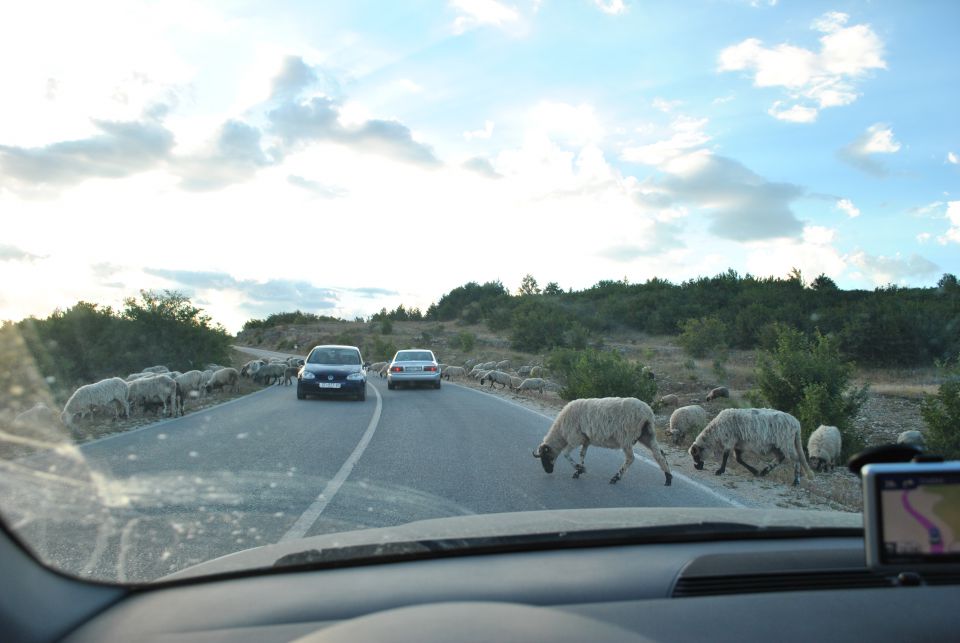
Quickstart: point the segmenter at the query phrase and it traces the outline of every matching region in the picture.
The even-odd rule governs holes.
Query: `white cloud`
[[[876,123],[868,128],[866,132],[838,151],[838,155],[842,160],[867,173],[882,177],[888,173],[885,165],[871,156],[878,154],[892,154],[898,152],[901,148],[901,144],[895,140],[893,131],[891,127],[882,123]]]
[[[487,119],[484,123],[484,128],[479,130],[465,131],[463,133],[464,138],[468,140],[477,139],[490,139],[494,130],[494,122]]]
[[[661,97],[655,97],[651,104],[653,108],[668,114],[676,108],[682,105],[683,101],[679,100],[668,100]]]
[[[461,34],[472,28],[480,26],[490,26],[502,28],[518,23],[520,19],[520,14],[517,9],[495,0],[450,0],[449,6],[460,13],[453,22],[453,33]]]
[[[548,137],[561,143],[576,147],[600,140],[604,135],[605,131],[592,106],[587,104],[573,105],[566,103],[542,101],[528,111],[526,121],[526,130],[528,134],[537,133]]]
[[[847,260],[849,264],[859,269],[862,274],[876,286],[891,284],[904,285],[908,283],[909,278],[923,277],[937,272],[939,268],[936,264],[917,254],[913,254],[908,258],[904,258],[898,253],[892,257],[871,255],[861,251],[848,255]]]
[[[916,235],[916,239],[918,243],[923,244],[927,242],[931,239],[932,235],[930,233],[924,232],[925,233],[920,233]]]
[[[831,12],[814,21],[813,28],[822,33],[819,52],[785,43],[767,48],[758,38],[750,38],[722,50],[719,54],[719,71],[744,71],[752,73],[754,85],[758,87],[779,87],[784,89],[788,99],[776,102],[768,113],[782,120],[806,123],[813,122],[821,109],[851,104],[859,95],[854,84],[872,70],[887,68],[883,56],[883,43],[868,25],[845,26],[849,18],[846,14]]]
[[[950,164],[956,165],[960,164],[960,157],[952,151],[947,153],[947,162]]]
[[[938,242],[943,245],[950,243],[956,243],[960,244],[960,201],[951,201],[946,204],[947,208],[945,214],[946,219],[950,222],[950,226],[944,235],[938,237]]]
[[[668,129],[671,133],[669,138],[645,144],[626,147],[621,151],[620,157],[625,161],[654,166],[660,166],[677,157],[687,153],[706,144],[711,138],[704,130],[708,122],[707,118],[697,119],[684,116],[679,116],[672,121]],[[660,127],[655,131],[661,131]]]
[[[841,199],[837,201],[836,207],[845,213],[851,218],[855,218],[860,216],[861,212],[849,199]]]
[[[624,0],[594,0],[594,4],[602,11],[610,15],[619,15],[625,13],[628,8]]]

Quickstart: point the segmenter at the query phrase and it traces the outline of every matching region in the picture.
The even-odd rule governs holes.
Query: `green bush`
[[[380,332],[385,335],[392,334],[393,330],[393,325],[390,319],[383,319],[380,323]]]
[[[726,348],[728,334],[727,325],[717,317],[703,317],[696,319],[688,319],[680,324],[680,332],[676,342],[690,355],[694,357],[704,357],[713,351]]]
[[[921,405],[921,415],[927,428],[926,439],[928,450],[952,459],[960,458],[960,360],[948,369],[946,380],[940,385],[937,395],[927,395]]]
[[[654,380],[644,376],[642,364],[628,362],[619,353],[593,350],[557,349],[547,358],[547,366],[551,372],[556,374],[566,383],[559,395],[566,401],[582,398],[611,397],[634,397],[651,404],[657,393],[657,386]]]
[[[793,414],[801,423],[804,445],[809,434],[821,424],[837,426],[843,438],[843,452],[845,457],[861,449],[863,445],[863,436],[853,428],[853,420],[866,400],[868,387],[857,388],[850,384],[855,366],[841,356],[838,339],[817,333],[811,339],[798,330],[783,326],[779,328],[776,347],[772,352],[762,351],[758,357],[756,374],[759,391],[765,401],[772,407]]]
[[[369,361],[387,361],[391,360],[398,350],[396,346],[393,342],[384,339],[379,336],[375,336],[373,340],[373,344],[364,357]]]
[[[465,352],[469,352],[473,350],[476,344],[476,335],[467,331],[462,331],[450,339],[450,348],[459,349]]]

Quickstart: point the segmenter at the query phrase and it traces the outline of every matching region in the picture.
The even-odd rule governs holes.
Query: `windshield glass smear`
[[[278,560],[343,562],[376,554],[546,546],[585,537],[689,538],[764,537],[779,530],[854,529],[861,509],[859,481],[843,464],[866,447],[902,442],[958,458],[960,374],[960,150],[953,107],[960,98],[956,3],[895,5],[750,2],[431,2],[413,9],[362,3],[274,8],[204,3],[192,8],[134,0],[112,8],[109,23],[93,4],[30,5],[0,8],[0,52],[11,61],[0,111],[0,320],[0,519],[46,564],[77,577],[129,584],[271,566]],[[932,512],[926,534],[949,548],[954,532]]]

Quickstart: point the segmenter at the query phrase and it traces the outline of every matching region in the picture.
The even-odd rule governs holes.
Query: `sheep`
[[[155,374],[168,373],[169,369],[165,366],[161,365],[155,365],[142,369],[142,373],[151,373]]]
[[[897,444],[906,444],[917,447],[923,448],[925,444],[924,436],[920,431],[914,430],[908,430],[908,431],[901,432],[897,438]]]
[[[370,372],[378,373],[380,369],[387,365],[387,362],[380,361],[382,362],[376,362],[367,367],[367,371]]]
[[[720,397],[729,398],[729,389],[726,387],[716,387],[709,392],[706,397],[706,401],[710,401]]]
[[[207,391],[206,390],[206,385],[212,377],[214,371],[210,370],[205,370],[201,372],[200,391],[201,395],[205,395]]]
[[[539,366],[533,366],[530,371],[529,376],[532,377],[538,377],[542,378],[545,373],[545,367],[537,365]]]
[[[486,362],[480,365],[482,369],[489,370],[496,370],[497,361],[490,361],[490,362]]]
[[[466,376],[466,371],[463,367],[453,366],[448,366],[441,370],[441,377],[442,377],[448,380],[452,377],[456,377],[461,378]]]
[[[299,366],[288,366],[284,369],[282,382],[284,386],[292,385],[292,380],[296,378],[299,372],[300,368]]]
[[[504,388],[514,385],[513,384],[512,376],[501,371],[492,370],[483,374],[480,380],[480,384],[482,387],[485,381],[490,381],[491,385],[491,388],[494,388],[494,383],[498,383]]]
[[[301,357],[291,356],[286,361],[287,366],[295,367],[299,367],[305,365],[305,360]]]
[[[529,390],[534,391],[532,390],[538,391],[541,396],[542,396],[546,386],[546,381],[541,378],[527,378],[522,380],[520,384],[516,387],[514,387],[514,391],[518,393]]]
[[[380,369],[378,372],[378,374],[381,379],[385,378],[389,369],[389,363],[385,363]]]
[[[467,369],[471,369],[472,368],[477,364],[478,360],[471,358],[472,359],[467,359],[463,364],[463,368]]]
[[[225,368],[224,367],[215,363],[210,363],[212,364],[207,364],[204,369],[205,370],[210,370],[215,372],[223,368]],[[260,360],[263,361],[265,360]]]
[[[119,406],[124,412],[125,417],[129,417],[130,408],[128,400],[129,392],[129,384],[120,378],[112,377],[79,387],[67,401],[61,414],[61,422],[68,427],[72,427],[75,416],[79,413],[81,421],[87,413],[92,412],[94,408],[110,406],[114,408],[116,417],[119,417]]]
[[[180,415],[182,416],[184,412],[184,402],[187,397],[196,398],[200,396],[202,385],[203,375],[201,371],[197,370],[191,370],[174,378],[177,388],[177,407]]]
[[[662,407],[665,406],[679,406],[679,397],[675,394],[669,394],[661,397],[658,404]]]
[[[532,366],[525,365],[520,367],[519,367],[517,371],[517,375],[523,377],[529,377]]]
[[[562,454],[575,468],[574,479],[578,478],[585,472],[584,461],[588,446],[592,445],[606,448],[621,449],[625,455],[625,461],[609,482],[613,485],[621,479],[634,460],[633,444],[639,442],[649,449],[665,476],[665,486],[671,486],[673,476],[657,441],[655,430],[655,417],[651,408],[644,402],[635,398],[583,398],[574,400],[566,404],[555,419],[540,445],[533,453],[534,457],[539,458],[546,473],[552,473],[556,459]],[[580,462],[576,464],[570,456],[570,451],[580,445]]]
[[[800,422],[790,414],[772,409],[754,409],[726,409],[720,412],[699,434],[689,449],[697,470],[704,469],[704,456],[709,452],[722,456],[721,467],[714,473],[723,475],[731,449],[734,451],[736,460],[755,476],[764,476],[788,458],[794,462],[794,485],[799,485],[799,472],[802,467],[805,477],[814,477],[802,448]],[[777,457],[777,462],[768,465],[759,471],[742,460],[742,452],[746,449],[764,455],[773,452]]]
[[[835,462],[839,461],[842,447],[842,438],[839,430],[836,426],[820,425],[809,437],[807,446],[808,454],[808,462],[813,469],[818,472],[822,470],[832,468]]]
[[[143,407],[145,411],[148,405],[158,402],[162,405],[164,415],[178,416],[179,407],[177,401],[177,383],[171,378],[165,374],[158,374],[153,377],[136,380],[129,384],[129,393],[130,407]]]
[[[709,420],[707,412],[704,408],[698,405],[690,405],[676,408],[671,415],[669,421],[669,427],[667,432],[672,438],[673,445],[679,445],[687,435],[697,434],[705,427]]]
[[[496,370],[507,370],[511,368],[511,361],[508,359],[497,362],[495,366]]]
[[[142,372],[138,373],[129,374],[125,379],[126,382],[130,382],[147,377],[152,377],[156,373],[146,372]]]
[[[241,368],[240,373],[241,377],[252,377],[261,367],[265,365],[265,361],[258,359],[247,361]]]
[[[285,370],[287,366],[281,363],[270,363],[260,368],[253,376],[254,382],[270,385],[276,383],[281,383]]]
[[[222,389],[228,386],[235,392],[239,392],[240,384],[238,371],[231,367],[225,367],[213,372],[209,379],[204,384],[204,391],[208,393],[215,389]]]

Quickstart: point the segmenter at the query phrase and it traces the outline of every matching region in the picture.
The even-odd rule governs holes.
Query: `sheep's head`
[[[701,446],[695,443],[689,448],[689,453],[692,457],[694,461],[695,465],[695,469],[700,470],[704,468],[703,454],[703,450]]]
[[[808,461],[811,468],[817,472],[820,472],[825,466],[825,460],[819,457],[815,456],[809,458]]]
[[[547,444],[541,444],[533,453],[533,457],[540,459],[542,465],[546,473],[552,473],[554,469],[554,463],[558,454]]]

